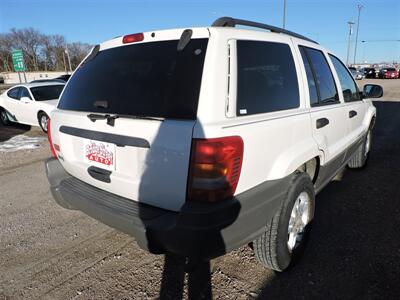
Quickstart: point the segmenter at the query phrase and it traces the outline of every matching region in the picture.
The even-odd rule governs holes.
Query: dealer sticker
[[[115,145],[113,144],[98,141],[90,140],[85,140],[84,145],[85,161],[93,165],[109,170],[115,170]]]

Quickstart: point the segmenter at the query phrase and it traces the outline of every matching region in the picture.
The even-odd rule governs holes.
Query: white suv
[[[47,174],[55,200],[63,207],[77,209],[102,222],[134,236],[141,247],[155,254],[171,253],[197,260],[207,260],[224,254],[247,243],[251,244],[259,261],[274,270],[283,271],[302,251],[314,216],[315,196],[345,166],[360,168],[366,164],[371,145],[371,133],[375,119],[376,110],[369,98],[382,96],[382,87],[368,84],[360,93],[351,74],[339,59],[313,41],[289,31],[263,24],[230,18],[219,18],[211,27],[157,31],[126,35],[97,45],[76,70],[64,89],[57,109],[53,111],[48,132],[54,158],[46,162]],[[262,28],[270,31],[237,29],[236,25]]]

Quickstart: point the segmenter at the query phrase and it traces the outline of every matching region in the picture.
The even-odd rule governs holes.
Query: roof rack
[[[212,27],[235,27],[236,25],[240,25],[259,28],[269,30],[272,32],[281,33],[292,36],[298,38],[306,40],[310,42],[318,44],[317,42],[299,34],[281,28],[266,24],[251,21],[239,19],[237,19],[230,17],[223,17],[219,18],[213,22]]]

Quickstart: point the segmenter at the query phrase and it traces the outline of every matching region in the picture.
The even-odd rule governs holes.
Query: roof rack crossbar
[[[212,27],[234,27],[238,25],[253,27],[269,30],[269,31],[277,33],[281,33],[312,42],[318,44],[317,42],[306,37],[291,31],[286,30],[281,28],[266,24],[246,20],[231,18],[233,17],[223,17],[219,18],[213,22]]]

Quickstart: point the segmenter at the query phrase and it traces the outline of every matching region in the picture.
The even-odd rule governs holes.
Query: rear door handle
[[[321,119],[317,119],[316,122],[316,128],[318,129],[324,127],[329,124],[329,119],[325,118],[319,118]]]
[[[357,112],[353,110],[352,110],[350,111],[349,112],[349,118],[352,118],[357,115]]]

